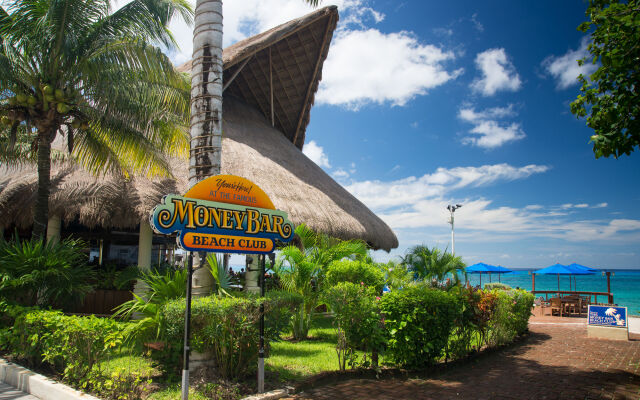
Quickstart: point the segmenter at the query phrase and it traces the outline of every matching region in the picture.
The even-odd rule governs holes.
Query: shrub
[[[42,240],[21,241],[17,239],[9,242],[0,241],[0,264],[2,268],[0,275],[0,296],[28,305],[36,305],[62,307],[80,302],[88,292],[93,290],[94,273],[90,267],[86,265],[87,257],[82,251],[86,246],[83,241],[71,239],[65,239],[59,242],[53,241],[45,244]]]
[[[224,379],[244,377],[252,371],[257,363],[259,334],[258,325],[260,314],[260,305],[264,300],[265,310],[265,348],[269,341],[277,338],[286,325],[284,321],[285,317],[280,314],[284,308],[301,303],[301,298],[292,296],[288,298],[279,294],[274,294],[265,299],[252,297],[222,297],[212,296],[193,299],[191,309],[191,348],[196,351],[211,354],[216,364],[216,370]],[[163,309],[165,324],[161,337],[165,342],[165,347],[159,356],[166,370],[176,372],[180,367],[184,328],[185,301],[181,299],[167,303]],[[268,318],[273,311],[278,316],[273,319]]]
[[[374,265],[365,261],[340,260],[332,262],[327,268],[325,282],[329,286],[333,286],[341,282],[350,282],[356,284],[364,283],[364,285],[374,288],[377,293],[381,293],[383,288],[385,279],[383,271]]]
[[[94,317],[65,316],[60,311],[49,311],[26,309],[15,307],[12,311],[15,318],[13,327],[3,330],[1,346],[18,357],[26,360],[32,365],[49,364],[52,368],[63,376],[64,380],[82,388],[88,388],[93,375],[99,373],[100,363],[106,359],[109,351],[119,345],[122,341],[123,324],[113,320]]]
[[[458,297],[450,293],[428,288],[424,286],[416,286],[385,294],[380,301],[381,310],[385,319],[385,325],[389,335],[387,353],[394,362],[409,368],[420,368],[435,363],[443,354],[453,330],[455,323],[461,312],[461,303]]]
[[[270,338],[273,341],[279,340],[282,333],[289,327],[293,313],[300,308],[304,300],[300,294],[277,290],[265,292],[268,305],[268,311],[265,315],[265,336]]]
[[[506,290],[511,290],[511,287],[508,285],[498,282],[489,282],[491,283],[486,283],[484,286],[484,290],[491,290],[495,289]]]
[[[133,323],[129,325],[125,334],[126,341],[131,343],[158,340],[164,324],[162,308],[168,301],[185,296],[188,275],[186,270],[178,270],[172,271],[168,270],[163,274],[152,272],[142,272],[141,277],[143,282],[147,289],[143,296],[139,296],[134,293],[134,299],[117,306],[113,315],[116,318],[128,319],[136,314],[140,317]]]
[[[356,365],[355,350],[359,349],[365,352],[362,366],[368,367],[367,352],[371,352],[372,356],[383,349],[386,342],[386,337],[378,306],[379,297],[377,297],[373,288],[349,282],[341,282],[327,289],[324,294],[325,301],[335,313],[334,325],[337,329],[338,343],[336,348],[340,370],[345,370],[348,359],[352,367]]]

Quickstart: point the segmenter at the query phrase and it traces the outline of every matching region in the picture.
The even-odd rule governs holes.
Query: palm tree
[[[285,290],[302,295],[303,303],[299,311],[294,315],[292,323],[294,338],[299,339],[306,339],[309,330],[313,313],[317,305],[319,292],[324,280],[326,269],[331,262],[348,257],[366,256],[367,250],[366,244],[360,240],[350,240],[344,241],[334,238],[322,233],[316,233],[302,223],[295,230],[295,234],[299,241],[299,247],[291,245],[284,247],[281,251],[277,263],[273,269],[280,278],[281,285]]]
[[[25,134],[38,164],[38,190],[34,216],[33,238],[42,238],[48,218],[52,142],[58,136],[65,138],[70,156],[81,166],[93,172],[122,171],[127,175],[132,173],[169,174],[167,155],[180,155],[186,150],[186,136],[183,131],[188,115],[188,81],[176,71],[168,58],[152,42],[171,48],[175,42],[166,25],[178,14],[188,22],[192,20],[192,11],[186,0],[134,0],[113,13],[108,0],[11,0],[0,6],[0,115],[2,126],[0,133],[7,136],[5,154],[11,154],[20,132],[22,141]]]
[[[453,255],[446,250],[442,251],[435,247],[431,249],[423,245],[418,245],[410,249],[402,260],[402,263],[407,266],[414,275],[415,280],[429,281],[434,280],[441,282],[450,274],[456,284],[460,281],[459,272],[464,273],[465,265],[461,258]]]

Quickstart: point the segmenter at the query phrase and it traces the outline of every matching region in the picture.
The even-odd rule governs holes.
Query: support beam
[[[56,215],[51,215],[48,220],[47,227],[46,239],[47,243],[57,243],[60,241],[61,233],[61,217]]]
[[[194,269],[192,282],[193,290],[192,292],[194,297],[202,297],[210,295],[212,293],[214,285],[214,280],[207,264],[206,258],[207,254],[203,252],[193,252],[194,260],[194,266],[197,266],[197,269]]]
[[[223,88],[223,93],[228,87],[235,79],[242,70],[253,56],[254,55],[251,56],[246,58],[238,68],[228,80],[224,83]]]
[[[270,96],[270,102],[271,120],[271,124],[273,128],[274,126],[274,104],[273,83],[273,75],[272,60],[272,56],[271,47],[269,47],[269,74]]]
[[[143,270],[149,270],[151,266],[151,258],[152,246],[153,232],[148,220],[143,218],[140,223],[139,235],[138,252],[138,267]]]
[[[251,293],[259,293],[260,289],[259,285],[260,269],[259,260],[257,255],[246,255],[245,286],[244,290]]]
[[[331,28],[333,21],[333,16],[330,16],[327,24],[318,56],[312,76],[308,86],[302,108],[299,115],[297,124],[294,136],[293,141],[294,146],[297,146],[298,137],[300,132],[303,119],[306,112],[307,105],[312,92],[312,89],[321,64],[324,51],[331,32]]]

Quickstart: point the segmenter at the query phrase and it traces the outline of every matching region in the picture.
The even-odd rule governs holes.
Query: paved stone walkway
[[[0,400],[40,400],[36,397],[28,394],[18,390],[12,386],[8,385],[4,383],[0,382]]]
[[[351,380],[312,389],[294,396],[289,400],[348,399],[396,400],[407,399],[580,399],[640,399],[640,341],[613,341],[586,338],[586,327],[581,324],[552,324],[541,323],[530,325],[531,335],[519,345],[486,356],[428,379]]]

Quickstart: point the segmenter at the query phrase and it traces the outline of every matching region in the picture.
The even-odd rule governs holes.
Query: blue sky
[[[375,252],[380,261],[403,254],[408,247],[419,244],[442,247],[450,246],[447,203],[464,204],[456,213],[456,252],[469,264],[480,261],[512,267],[536,267],[575,262],[603,268],[640,268],[640,185],[640,153],[618,159],[595,159],[588,141],[593,132],[569,112],[569,104],[579,92],[575,77],[581,72],[574,60],[585,52],[584,35],[575,29],[584,19],[584,1],[512,1],[454,2],[342,0],[321,5],[338,4],[341,18],[327,61],[307,132],[306,154],[387,222],[397,234],[401,246],[391,253]],[[224,3],[225,46],[310,11],[298,0],[228,1]],[[176,64],[190,58],[190,29],[176,22],[173,27],[182,48],[170,54]]]

